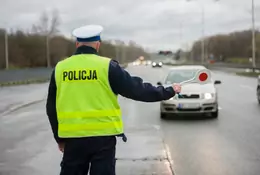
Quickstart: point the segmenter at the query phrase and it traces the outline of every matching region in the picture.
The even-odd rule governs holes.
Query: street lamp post
[[[182,22],[180,22],[179,25],[179,29],[180,43],[180,47],[182,47],[182,43],[183,33],[182,29],[183,30]]]
[[[5,64],[6,64],[5,68],[8,69],[9,69],[9,55],[8,40],[8,32],[6,28],[5,33]]]
[[[204,39],[205,35],[205,9],[204,5],[200,4],[202,13],[202,20],[201,18],[202,24],[202,31],[201,46],[201,59],[202,65],[205,61],[205,37]],[[188,2],[193,1],[191,0],[185,0]],[[217,2],[220,0],[214,0],[213,1]]]
[[[200,4],[201,10],[201,16],[202,14],[201,19],[202,25],[201,34],[202,34],[201,38],[202,36],[201,41],[201,61],[202,65],[204,63],[205,55],[205,43],[204,39],[205,35],[205,12],[204,5]],[[193,0],[186,0],[187,2],[191,2]]]
[[[255,13],[254,0],[252,0],[252,62],[253,72],[255,71],[256,65],[256,49],[255,34]]]
[[[203,4],[202,7],[202,34],[201,45],[202,59],[201,61],[202,63],[203,64],[205,60],[204,61],[205,57],[205,39],[204,41],[205,33],[205,10]]]
[[[256,43],[255,39],[256,41],[255,32],[255,5],[254,0],[251,0],[251,9],[252,25],[252,65],[253,71],[255,71],[256,65]],[[220,0],[216,0],[214,1],[218,1]]]
[[[50,37],[48,33],[46,36],[46,55],[47,67],[50,68],[51,66],[50,51]]]

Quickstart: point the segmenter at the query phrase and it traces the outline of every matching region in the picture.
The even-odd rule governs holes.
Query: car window
[[[180,83],[184,81],[192,79],[195,76],[196,72],[200,69],[186,69],[188,70],[182,69],[184,70],[174,70],[170,72],[166,78],[165,83],[165,84]]]

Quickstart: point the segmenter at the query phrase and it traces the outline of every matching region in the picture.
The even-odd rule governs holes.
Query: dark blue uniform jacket
[[[140,77],[132,77],[127,71],[120,67],[117,61],[111,60],[109,68],[109,80],[111,88],[115,94],[123,96],[137,101],[148,102],[156,102],[169,99],[175,95],[175,93],[172,87],[165,88],[161,86],[156,87],[149,83],[145,83]],[[55,139],[58,143],[63,141],[63,139],[58,137],[58,125],[56,109],[56,92],[55,73],[55,69],[52,73],[48,91],[48,94],[46,107],[47,113]],[[96,50],[90,47],[86,46],[82,46],[77,49],[76,54],[97,54]]]

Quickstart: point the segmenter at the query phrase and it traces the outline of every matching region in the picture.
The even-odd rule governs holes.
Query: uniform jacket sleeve
[[[129,98],[137,101],[148,102],[156,102],[164,100],[167,100],[171,98],[175,95],[175,93],[172,87],[169,87],[165,88],[162,86],[154,87],[151,83],[143,82],[143,81],[140,77],[132,76],[125,70],[122,68],[120,66],[116,61],[112,60],[110,63],[109,72],[109,79],[110,85],[115,94],[119,94],[127,98]]]
[[[63,139],[59,138],[58,135],[58,124],[56,108],[56,91],[57,89],[55,79],[55,69],[52,73],[50,82],[48,90],[47,101],[46,106],[46,110],[51,127],[54,137],[57,143],[63,142]]]

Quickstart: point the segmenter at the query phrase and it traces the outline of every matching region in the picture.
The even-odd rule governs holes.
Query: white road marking
[[[154,128],[158,130],[160,130],[160,125],[153,125]]]
[[[240,85],[241,88],[244,88],[250,90],[254,90],[254,88],[250,86],[246,85]]]

